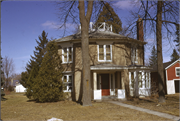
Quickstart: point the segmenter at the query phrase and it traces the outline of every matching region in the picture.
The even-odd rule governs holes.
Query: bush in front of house
[[[14,87],[10,85],[8,87],[8,91],[12,92],[13,90],[14,92]]]
[[[33,89],[32,96],[37,102],[53,102],[61,100],[63,100],[63,84],[61,79],[62,77],[62,73],[63,69],[61,65],[61,59],[59,55],[58,54],[58,48],[56,43],[54,42],[56,41],[53,41],[49,42],[46,49],[47,49],[47,52],[44,57],[37,77],[33,79],[33,84],[32,91]]]

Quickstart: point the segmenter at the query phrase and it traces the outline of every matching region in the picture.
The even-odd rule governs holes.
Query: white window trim
[[[66,84],[67,83],[70,83],[68,82],[69,80],[69,76],[71,76],[72,78],[71,82],[72,84],[72,89],[70,90],[68,90],[69,88],[69,84],[68,86],[67,84],[67,90],[63,90],[65,92],[71,92],[73,90],[73,75],[69,74],[65,75],[63,75],[62,80],[64,85],[64,76],[66,76],[67,80]]]
[[[133,64],[138,64],[138,51],[137,47],[132,47],[131,50],[131,60]],[[135,55],[134,56],[134,54],[135,54]]]
[[[73,61],[73,47],[71,47],[71,48],[72,56],[71,54],[72,61],[69,61],[69,52],[68,54],[69,50],[69,47],[64,47],[63,49],[62,47],[62,63],[72,63]],[[64,49],[66,48],[67,50],[67,62],[64,62]]]
[[[99,60],[99,45],[97,46],[98,54],[98,61],[101,62],[112,62],[112,45],[110,45],[110,50],[111,56],[111,60],[106,60],[106,45],[103,45],[104,53],[104,60]],[[107,45],[109,45],[108,43]]]
[[[180,69],[180,67],[175,67],[175,73],[176,77],[180,77],[180,75],[177,75],[177,69]]]

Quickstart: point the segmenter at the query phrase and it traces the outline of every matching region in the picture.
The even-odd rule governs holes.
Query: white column
[[[101,89],[101,75],[99,73],[99,79],[100,91]]]
[[[142,86],[143,90],[145,87],[145,81],[146,81],[145,77],[145,73],[146,72],[142,71]]]
[[[93,76],[94,84],[94,90],[97,90],[97,73],[95,72],[93,72]]]
[[[129,87],[131,90],[131,72],[129,72]]]
[[[148,78],[149,82],[148,80],[149,84],[149,90],[151,87],[151,79],[150,72],[148,72],[149,76],[149,80]]]

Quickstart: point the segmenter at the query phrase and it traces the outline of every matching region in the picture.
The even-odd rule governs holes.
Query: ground
[[[2,120],[45,120],[49,119],[53,117],[60,119],[67,120],[169,120],[164,118],[138,111],[123,107],[105,102],[92,102],[92,106],[90,106],[84,107],[79,104],[75,102],[69,101],[62,101],[50,103],[37,103],[33,101],[31,101],[22,93],[10,93],[5,96],[7,100],[5,101],[1,101],[1,116]]]
[[[124,103],[129,104],[130,104],[135,106],[144,108],[157,111],[161,112],[166,113],[177,116],[180,116],[179,108],[180,100],[180,93],[177,93],[175,94],[166,95],[166,97],[165,95],[166,101],[167,102],[159,104],[158,101],[158,95],[152,95],[151,97],[147,97],[138,99],[132,98],[132,100],[122,102]]]

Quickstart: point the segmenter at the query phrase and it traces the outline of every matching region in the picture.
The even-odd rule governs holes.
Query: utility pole
[[[0,0],[0,59],[1,57],[1,4],[2,0]],[[1,116],[1,101],[0,104],[0,121],[2,121]],[[1,68],[0,71],[0,85],[2,80],[1,79],[2,74],[1,76]],[[0,92],[0,102],[1,100],[1,90]],[[0,62],[0,67],[1,65],[1,60]]]

